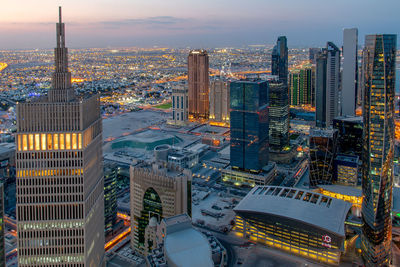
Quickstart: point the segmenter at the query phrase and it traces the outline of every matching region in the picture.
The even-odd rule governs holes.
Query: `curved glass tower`
[[[362,153],[363,167],[362,187],[363,195],[362,217],[364,223],[362,237],[362,255],[366,266],[388,266],[391,258],[391,238],[392,222],[391,216],[392,198],[393,171],[394,137],[394,107],[395,85],[396,35],[385,35],[367,35],[365,41],[364,66],[365,72],[364,76],[365,88],[363,112],[364,116],[363,149]]]

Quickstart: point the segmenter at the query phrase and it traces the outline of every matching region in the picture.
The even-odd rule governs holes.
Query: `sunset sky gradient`
[[[69,0],[62,1],[47,0],[1,0],[0,11],[0,49],[54,48],[55,39],[54,35],[59,5],[63,5],[63,19],[66,23],[67,43],[70,48],[135,46],[144,47],[160,46],[179,47],[198,47],[241,46],[251,44],[272,44],[278,35],[287,35],[289,46],[322,46],[329,40],[341,46],[342,40],[342,29],[346,27],[359,27],[359,43],[363,43],[365,34],[376,33],[392,33],[399,34],[400,24],[400,0],[237,0]]]

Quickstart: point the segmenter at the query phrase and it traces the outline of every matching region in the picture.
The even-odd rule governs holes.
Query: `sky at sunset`
[[[64,0],[0,0],[0,49],[52,48],[55,42],[55,24],[58,14],[58,6],[63,5],[63,19],[66,24],[67,38],[67,45],[72,48],[101,47],[124,47],[128,46],[149,47],[156,46],[185,47],[189,46],[201,48],[227,46],[240,46],[252,44],[272,44],[278,35],[287,35],[289,46],[322,46],[328,41],[333,41],[341,47],[342,39],[342,29],[346,27],[359,27],[359,42],[363,43],[365,34],[378,33],[391,33],[400,34],[400,0],[231,0]]]

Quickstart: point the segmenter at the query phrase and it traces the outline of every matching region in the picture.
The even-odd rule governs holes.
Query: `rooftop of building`
[[[337,154],[336,160],[344,161],[348,162],[357,163],[359,159],[359,157],[355,155],[349,155],[339,154],[338,156]]]
[[[362,189],[357,187],[340,185],[319,185],[319,187],[325,190],[335,193],[343,195],[359,197],[363,196],[362,195]]]
[[[167,177],[171,178],[175,178],[183,176],[191,176],[190,172],[174,164],[169,163],[165,162],[148,162],[144,161],[133,167],[136,169],[147,169],[145,170],[161,173]]]
[[[332,137],[337,130],[332,128],[311,128],[310,131],[310,137]]]
[[[341,236],[345,235],[344,223],[346,219],[348,212],[351,207],[351,204],[342,200],[331,198],[312,191],[287,187],[271,186],[257,186],[250,191],[246,196],[233,210],[238,213],[254,213],[269,214],[308,224]]]
[[[16,146],[15,143],[0,143],[0,154],[14,152],[16,150]]]
[[[353,122],[362,123],[363,121],[363,117],[361,116],[351,116],[348,115],[344,116],[340,116],[335,118],[334,120],[339,120],[349,122]]]
[[[199,267],[214,266],[212,259],[212,253],[211,248],[208,241],[205,236],[196,230],[191,227],[182,230],[167,234],[165,239],[164,246],[165,253],[167,257],[171,262],[173,266],[187,266],[188,262],[193,267],[197,266]]]

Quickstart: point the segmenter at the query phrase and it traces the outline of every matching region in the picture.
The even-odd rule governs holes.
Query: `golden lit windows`
[[[60,149],[63,150],[65,149],[64,142],[64,134],[61,133],[60,136]]]
[[[59,144],[58,146],[59,142],[58,134],[54,134],[53,138],[54,136],[54,149],[57,150],[59,149]]]
[[[29,146],[29,150],[32,150],[30,151],[34,150],[34,138],[33,134],[29,134],[28,136]]]
[[[76,133],[72,133],[72,143],[71,141],[72,145],[72,149],[77,149],[77,135]]]
[[[35,150],[40,150],[40,134],[35,134]]]
[[[48,150],[52,150],[53,149],[52,142],[52,134],[47,134],[47,140]]]
[[[27,136],[25,133],[22,138],[22,145],[23,143],[22,147],[25,152],[28,148],[27,140]]]
[[[46,150],[46,134],[41,134],[41,148],[42,150]]]
[[[65,139],[66,149],[71,149],[71,134],[67,133],[66,135],[65,133],[66,141]]]

